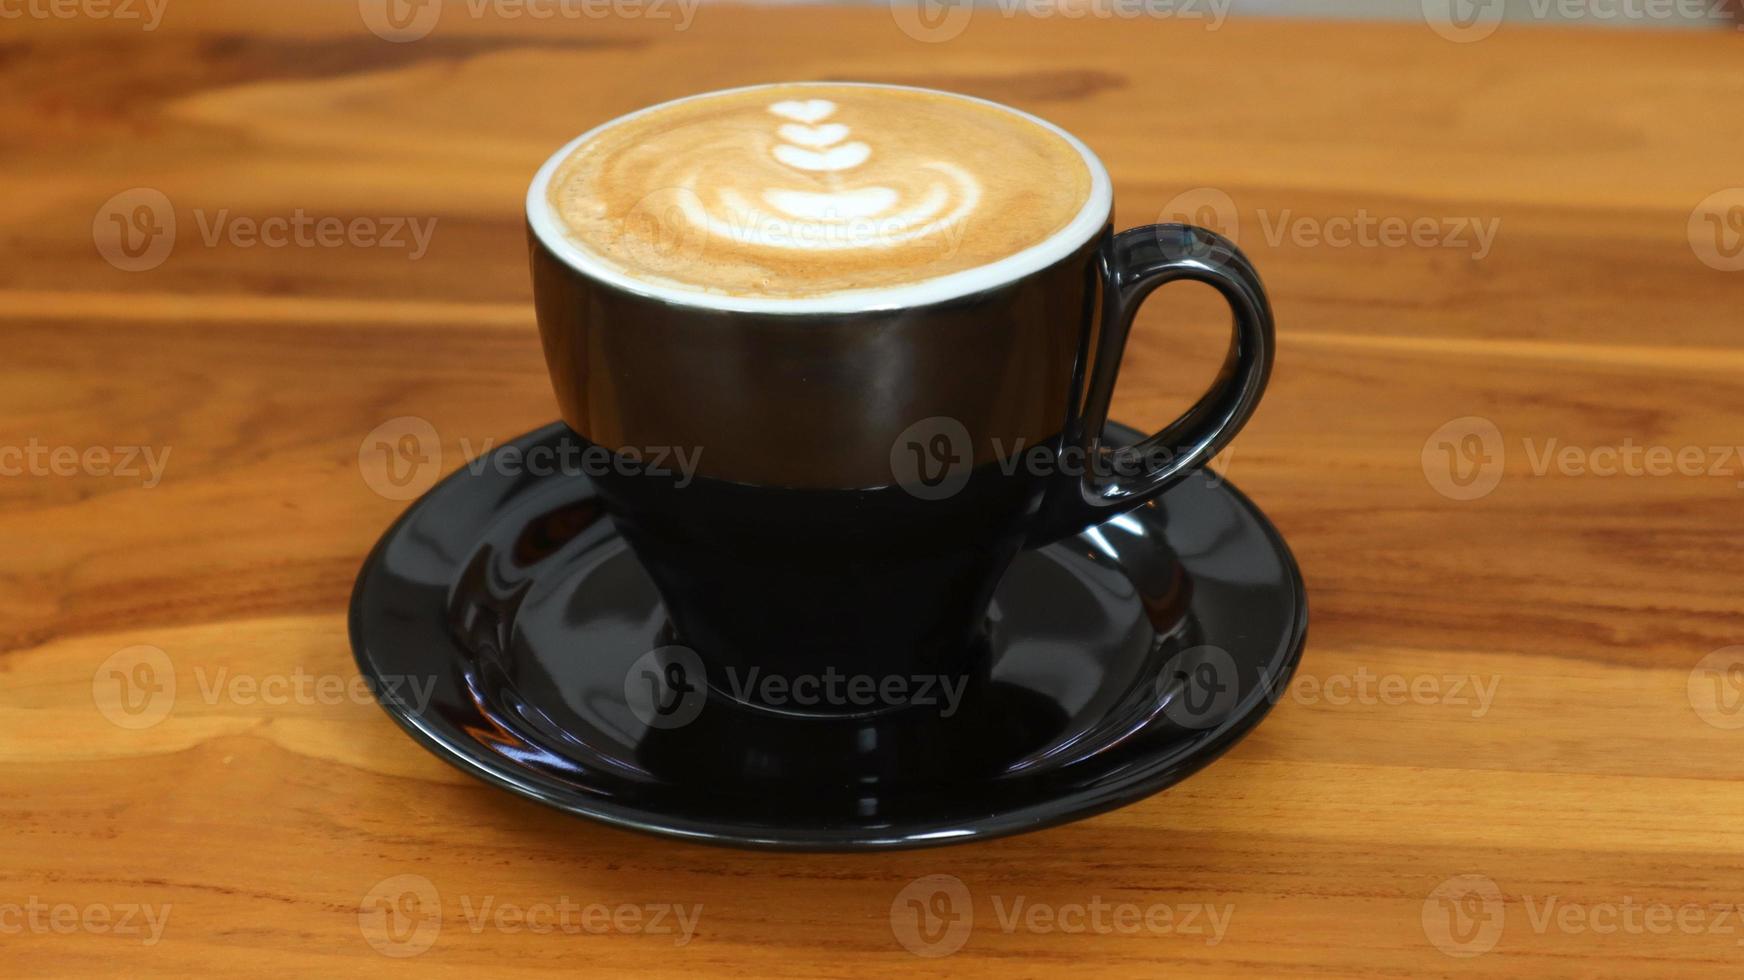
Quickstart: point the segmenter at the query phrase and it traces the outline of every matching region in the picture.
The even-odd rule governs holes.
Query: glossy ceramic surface
[[[821,715],[751,706],[716,686],[678,684],[677,714],[650,713],[641,685],[672,679],[674,638],[657,592],[583,476],[530,476],[488,462],[440,482],[392,526],[365,563],[352,598],[350,630],[357,661],[391,716],[437,755],[476,776],[547,804],[619,826],[703,842],[772,848],[850,850],[936,845],[1028,831],[1099,812],[1153,794],[1209,763],[1256,724],[1286,685],[1300,654],[1307,622],[1302,580],[1285,543],[1257,509],[1229,484],[1196,474],[1140,508],[1057,543],[1019,554],[995,592],[973,678],[960,687],[865,710]],[[560,449],[574,434],[555,423],[498,450]],[[1110,444],[1137,442],[1142,434],[1111,426]]]

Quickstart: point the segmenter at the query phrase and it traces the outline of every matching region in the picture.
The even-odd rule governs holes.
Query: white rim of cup
[[[578,272],[629,293],[678,305],[730,312],[777,314],[838,314],[926,306],[981,292],[1015,281],[1061,260],[1097,234],[1111,218],[1112,192],[1110,177],[1101,161],[1081,140],[1049,121],[998,102],[935,89],[882,83],[817,81],[768,83],[700,93],[654,105],[614,118],[574,138],[549,157],[534,176],[527,193],[525,208],[530,227],[548,250]],[[783,88],[808,85],[884,89],[927,93],[981,104],[1013,114],[1060,136],[1079,153],[1091,174],[1091,188],[1083,207],[1067,225],[1041,242],[987,264],[894,287],[842,291],[806,298],[740,297],[693,287],[643,281],[620,271],[569,237],[548,198],[548,186],[559,165],[576,149],[609,128],[665,108],[698,99],[768,88]]]

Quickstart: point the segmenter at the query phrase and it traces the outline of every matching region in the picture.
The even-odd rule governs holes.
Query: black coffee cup
[[[1231,242],[1202,228],[1167,223],[1111,233],[1112,199],[1107,171],[1081,142],[1038,118],[1084,153],[1094,187],[1078,219],[1047,242],[977,271],[849,299],[782,302],[682,293],[605,268],[568,240],[545,196],[555,166],[591,133],[564,147],[539,171],[527,196],[532,278],[544,351],[563,418],[581,439],[623,464],[590,470],[609,513],[665,600],[673,643],[695,651],[718,693],[745,700],[746,678],[837,679],[837,690],[914,690],[914,679],[969,677],[984,669],[981,637],[994,587],[1019,550],[1060,540],[1144,503],[1210,460],[1248,420],[1265,386],[1272,358],[1273,322],[1258,275]],[[1233,309],[1233,340],[1215,383],[1190,410],[1142,444],[1110,449],[1099,442],[1126,340],[1138,305],[1159,285],[1182,279],[1210,284]],[[812,698],[807,710],[839,714],[890,708],[863,698]]]

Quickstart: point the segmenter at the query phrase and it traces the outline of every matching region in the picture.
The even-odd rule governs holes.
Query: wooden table
[[[1744,182],[1744,37],[1722,33],[1569,31],[1511,24],[1472,44],[1411,24],[975,17],[942,43],[915,41],[886,9],[699,9],[688,20],[533,18],[450,5],[421,40],[384,41],[349,2],[249,5],[173,0],[154,31],[112,16],[2,20],[0,447],[0,630],[0,973],[529,975],[538,971],[785,976],[1106,974],[1644,975],[1735,969],[1744,955],[1744,663],[1743,463],[1728,447],[1744,439],[1744,256],[1737,256]],[[555,415],[528,302],[519,197],[535,164],[569,135],[631,108],[702,89],[809,76],[916,83],[998,98],[1057,120],[1093,145],[1111,167],[1123,226],[1189,211],[1234,232],[1268,279],[1280,325],[1278,370],[1266,401],[1224,465],[1290,538],[1310,583],[1313,628],[1297,685],[1259,729],[1221,762],[1165,794],[1087,822],[995,843],[897,855],[794,856],[677,845],[573,819],[468,779],[420,749],[354,687],[344,608],[358,563],[404,502],[358,459],[367,438],[427,421],[442,449],[411,486]],[[1123,375],[1116,416],[1152,425],[1182,407],[1208,377],[1225,328],[1218,300],[1189,286],[1147,310]],[[921,959],[896,940],[890,908],[904,886],[928,874],[960,878],[972,899],[973,929],[955,954]],[[601,912],[702,905],[691,938]],[[347,221],[339,238],[263,245],[301,217]]]

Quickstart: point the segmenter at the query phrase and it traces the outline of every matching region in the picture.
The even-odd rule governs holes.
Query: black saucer
[[[473,465],[438,483],[388,530],[362,567],[351,602],[350,629],[356,660],[390,715],[437,755],[469,773],[546,804],[611,824],[700,842],[786,849],[855,850],[937,845],[1028,831],[1101,812],[1157,792],[1211,762],[1256,724],[1290,680],[1305,638],[1306,608],[1301,576],[1282,538],[1254,505],[1227,483],[1191,476],[1158,501],[1068,540],[1020,555],[999,587],[989,619],[989,670],[952,698],[940,692],[932,705],[833,718],[797,717],[744,706],[705,686],[692,695],[676,727],[638,705],[635,676],[668,667],[671,640],[659,596],[580,476],[511,475],[515,468]],[[516,439],[518,452],[575,438],[559,423]],[[1111,425],[1108,444],[1136,443],[1141,434]]]

